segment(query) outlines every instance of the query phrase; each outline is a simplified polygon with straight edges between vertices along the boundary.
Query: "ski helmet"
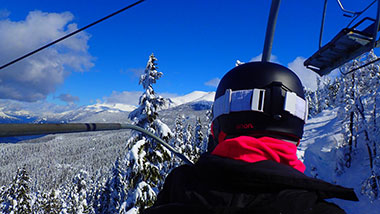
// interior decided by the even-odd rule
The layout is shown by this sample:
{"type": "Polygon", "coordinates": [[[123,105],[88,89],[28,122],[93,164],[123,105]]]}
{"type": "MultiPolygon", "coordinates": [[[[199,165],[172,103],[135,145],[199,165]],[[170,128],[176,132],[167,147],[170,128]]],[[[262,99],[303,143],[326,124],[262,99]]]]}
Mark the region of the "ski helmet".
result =
{"type": "Polygon", "coordinates": [[[238,66],[229,71],[221,80],[217,88],[213,108],[213,119],[212,130],[216,144],[222,132],[226,135],[233,136],[252,134],[270,134],[283,137],[294,141],[298,141],[302,138],[304,125],[306,120],[308,107],[305,98],[302,84],[300,80],[294,72],[287,68],[278,64],[267,62],[250,62],[238,66]]]}

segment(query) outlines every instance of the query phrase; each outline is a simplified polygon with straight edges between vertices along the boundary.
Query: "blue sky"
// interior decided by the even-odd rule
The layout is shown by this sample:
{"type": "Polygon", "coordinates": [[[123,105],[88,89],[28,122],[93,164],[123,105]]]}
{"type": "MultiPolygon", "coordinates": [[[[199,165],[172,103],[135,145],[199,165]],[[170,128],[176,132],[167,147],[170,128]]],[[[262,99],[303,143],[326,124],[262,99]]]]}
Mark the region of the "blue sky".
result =
{"type": "MultiPolygon", "coordinates": [[[[142,88],[138,83],[138,76],[143,70],[150,54],[154,53],[158,60],[159,71],[165,73],[155,86],[156,92],[169,96],[183,95],[196,90],[207,91],[214,91],[216,82],[229,70],[234,67],[236,60],[247,62],[258,58],[262,52],[270,5],[270,1],[235,0],[199,0],[185,1],[163,0],[147,0],[141,4],[87,30],[80,35],[20,63],[0,71],[0,82],[4,83],[0,91],[0,98],[4,98],[32,102],[47,102],[59,104],[74,103],[78,105],[87,105],[99,102],[123,102],[129,104],[138,97],[142,88]]],[[[3,51],[0,55],[0,65],[35,49],[73,30],[84,26],[133,2],[125,0],[106,1],[96,0],[87,1],[81,0],[51,1],[45,0],[2,0],[0,8],[0,47],[3,51]]],[[[314,74],[302,67],[302,62],[317,50],[323,5],[323,1],[311,0],[309,1],[282,1],[275,34],[272,53],[276,62],[294,69],[301,77],[307,86],[313,87],[314,74]]],[[[345,27],[349,20],[343,16],[335,0],[330,0],[325,29],[324,42],[332,38],[341,28],[345,27]]],[[[359,10],[372,1],[341,0],[347,10],[359,10]]]]}

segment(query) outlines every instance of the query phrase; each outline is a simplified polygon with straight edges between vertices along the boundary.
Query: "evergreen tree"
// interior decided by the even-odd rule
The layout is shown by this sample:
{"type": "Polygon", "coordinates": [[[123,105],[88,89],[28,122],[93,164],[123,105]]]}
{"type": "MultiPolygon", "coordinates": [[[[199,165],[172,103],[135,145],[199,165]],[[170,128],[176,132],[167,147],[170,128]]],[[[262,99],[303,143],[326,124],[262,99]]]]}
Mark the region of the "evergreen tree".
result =
{"type": "Polygon", "coordinates": [[[120,211],[121,205],[125,200],[126,198],[125,188],[125,183],[123,179],[123,173],[121,168],[119,159],[117,159],[112,169],[112,173],[110,178],[107,181],[101,193],[101,197],[100,197],[98,202],[99,206],[97,209],[97,213],[117,213],[120,211]]]}
{"type": "Polygon", "coordinates": [[[203,148],[201,148],[202,153],[207,152],[208,148],[208,146],[210,138],[212,138],[211,130],[212,116],[212,112],[213,111],[209,110],[206,113],[206,124],[207,124],[206,126],[207,134],[205,138],[204,139],[203,144],[203,148]]]}
{"type": "Polygon", "coordinates": [[[4,213],[18,213],[23,214],[32,213],[32,197],[30,189],[30,179],[25,167],[21,167],[23,168],[19,168],[15,177],[9,188],[4,192],[3,198],[3,202],[1,206],[1,211],[4,213]]]}
{"type": "MultiPolygon", "coordinates": [[[[177,115],[177,116],[175,120],[174,135],[174,136],[170,141],[171,146],[178,151],[178,152],[183,154],[184,152],[184,145],[183,138],[184,136],[183,131],[184,127],[183,124],[185,119],[184,116],[185,115],[177,115]]],[[[172,166],[169,168],[173,168],[183,164],[183,161],[172,154],[172,162],[171,160],[172,166]]]]}
{"type": "Polygon", "coordinates": [[[183,147],[182,145],[183,150],[183,154],[188,157],[193,161],[198,158],[196,156],[196,151],[194,143],[194,139],[192,133],[193,133],[193,129],[191,125],[189,124],[188,124],[184,127],[183,132],[183,147]]]}
{"type": "Polygon", "coordinates": [[[3,207],[5,200],[5,193],[6,189],[5,186],[0,186],[0,213],[3,213],[3,207]]]}
{"type": "Polygon", "coordinates": [[[198,117],[196,120],[195,132],[194,136],[195,144],[196,154],[197,158],[195,159],[198,159],[201,154],[205,152],[203,149],[204,147],[205,149],[204,142],[204,136],[202,131],[203,127],[202,123],[200,118],[198,117]]]}
{"type": "Polygon", "coordinates": [[[53,189],[53,190],[48,191],[47,193],[37,194],[38,196],[34,208],[35,206],[34,210],[38,212],[36,213],[57,214],[62,212],[62,201],[60,200],[61,194],[60,196],[59,191],[53,189]]]}
{"type": "Polygon", "coordinates": [[[68,203],[67,212],[70,213],[92,213],[92,208],[88,206],[87,197],[88,186],[87,185],[87,180],[86,180],[88,176],[87,172],[86,172],[82,170],[75,176],[74,176],[70,189],[69,188],[70,191],[68,199],[68,203]]]}
{"type": "MultiPolygon", "coordinates": [[[[380,197],[380,178],[378,150],[379,145],[378,140],[379,135],[377,126],[377,99],[380,83],[379,65],[375,64],[370,65],[352,72],[342,77],[339,84],[339,90],[337,94],[337,101],[344,105],[340,108],[339,115],[343,122],[343,129],[344,142],[340,151],[341,156],[338,160],[337,169],[338,173],[342,173],[345,167],[349,168],[354,158],[356,148],[366,148],[368,155],[370,174],[368,178],[363,182],[362,189],[362,193],[367,195],[373,200],[380,197]]],[[[350,71],[355,68],[362,65],[375,60],[377,57],[372,51],[362,56],[350,63],[343,69],[345,72],[350,71]]]]}
{"type": "Polygon", "coordinates": [[[335,107],[337,92],[339,88],[339,83],[337,83],[337,79],[332,83],[331,79],[327,77],[321,78],[317,77],[316,79],[317,83],[317,89],[314,91],[304,88],[305,98],[308,102],[309,117],[310,116],[312,117],[318,114],[324,110],[330,108],[335,107]]]}
{"type": "MultiPolygon", "coordinates": [[[[164,177],[167,173],[171,164],[169,163],[170,159],[169,151],[152,139],[147,137],[140,133],[136,133],[127,141],[131,148],[127,155],[126,160],[127,165],[126,180],[129,182],[127,186],[128,192],[124,211],[133,211],[140,212],[144,209],[152,205],[158,192],[161,188],[163,183],[164,177]]],[[[139,107],[128,115],[133,120],[135,124],[157,135],[168,142],[173,135],[168,126],[158,119],[158,112],[163,106],[167,105],[167,101],[160,96],[156,95],[152,86],[163,74],[157,71],[157,60],[153,54],[151,54],[148,61],[144,74],[140,78],[139,84],[143,86],[144,91],[139,100],[139,107]]]]}

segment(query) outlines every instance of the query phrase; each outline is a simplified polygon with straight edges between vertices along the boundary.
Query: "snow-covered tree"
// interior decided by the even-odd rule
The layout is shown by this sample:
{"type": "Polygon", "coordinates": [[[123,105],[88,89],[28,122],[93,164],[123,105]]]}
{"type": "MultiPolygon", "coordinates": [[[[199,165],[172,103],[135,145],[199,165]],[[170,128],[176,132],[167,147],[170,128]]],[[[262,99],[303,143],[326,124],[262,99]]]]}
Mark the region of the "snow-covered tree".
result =
{"type": "Polygon", "coordinates": [[[190,158],[190,160],[195,161],[193,160],[197,159],[196,153],[196,149],[194,143],[193,131],[193,127],[189,124],[188,124],[184,127],[183,132],[183,141],[182,150],[184,155],[190,158]]]}
{"type": "Polygon", "coordinates": [[[35,213],[52,214],[58,214],[62,212],[62,203],[63,203],[61,198],[60,191],[53,189],[48,192],[42,193],[37,194],[37,199],[34,205],[34,209],[35,213]]]}
{"type": "Polygon", "coordinates": [[[125,200],[126,199],[125,184],[123,175],[123,171],[120,165],[120,161],[121,160],[117,159],[114,164],[113,168],[112,169],[111,176],[106,182],[104,187],[100,193],[100,196],[98,200],[98,205],[96,208],[96,212],[99,213],[119,213],[121,206],[121,205],[125,200]]]}
{"type": "MultiPolygon", "coordinates": [[[[170,141],[170,145],[180,153],[182,153],[183,155],[184,149],[184,144],[183,139],[184,135],[183,131],[184,127],[184,123],[183,125],[185,119],[184,115],[180,114],[175,118],[174,136],[170,141]]],[[[172,166],[169,168],[173,168],[183,164],[182,160],[178,158],[172,154],[172,163],[171,161],[172,166]]]]}
{"type": "Polygon", "coordinates": [[[205,151],[206,150],[202,150],[205,148],[204,143],[204,135],[202,131],[203,127],[202,123],[200,118],[198,117],[196,120],[195,132],[194,136],[195,144],[197,159],[199,158],[200,154],[204,153],[205,151]]]}
{"type": "Polygon", "coordinates": [[[17,173],[13,181],[7,190],[4,191],[2,203],[1,208],[1,213],[19,213],[23,214],[32,213],[32,196],[30,188],[30,179],[25,167],[25,166],[18,169],[17,173]]]}
{"type": "MultiPolygon", "coordinates": [[[[339,112],[340,117],[343,122],[343,130],[344,142],[341,149],[339,150],[340,158],[338,158],[337,171],[342,173],[345,167],[349,168],[354,160],[357,148],[366,150],[368,154],[369,165],[370,169],[370,174],[367,179],[363,182],[362,189],[362,193],[367,195],[372,199],[376,199],[380,197],[380,168],[378,152],[380,143],[378,138],[379,134],[378,129],[377,120],[379,116],[377,112],[378,95],[380,88],[380,76],[378,64],[373,64],[349,73],[341,78],[339,90],[337,94],[337,101],[343,104],[339,112]]],[[[377,56],[372,51],[349,63],[343,70],[347,72],[357,67],[377,59],[377,56]]]]}
{"type": "Polygon", "coordinates": [[[3,209],[4,211],[3,206],[5,206],[5,196],[6,198],[5,194],[5,190],[6,190],[5,186],[0,186],[0,210],[2,213],[3,209]]]}
{"type": "MultiPolygon", "coordinates": [[[[152,139],[140,133],[136,133],[127,141],[131,148],[126,157],[127,169],[126,174],[128,183],[127,190],[128,190],[126,203],[123,205],[124,211],[133,211],[140,212],[144,209],[152,205],[158,192],[161,188],[165,177],[169,169],[170,154],[168,150],[152,139]]],[[[155,93],[152,85],[162,76],[162,73],[157,71],[157,58],[151,53],[144,73],[140,78],[139,84],[143,86],[144,91],[139,100],[139,107],[128,115],[133,120],[135,124],[157,135],[168,142],[173,135],[168,126],[158,119],[158,112],[163,106],[167,105],[167,101],[163,98],[155,93]]]]}
{"type": "Polygon", "coordinates": [[[308,101],[309,114],[310,118],[318,114],[324,110],[330,108],[335,107],[336,103],[336,98],[339,88],[340,85],[338,79],[336,79],[333,81],[328,77],[324,77],[322,78],[318,77],[316,78],[317,84],[317,89],[314,91],[305,88],[304,91],[306,100],[308,101]]]}
{"type": "Polygon", "coordinates": [[[71,185],[69,185],[70,191],[69,195],[67,199],[67,213],[88,213],[93,212],[92,207],[88,206],[87,196],[88,188],[88,174],[86,171],[82,170],[74,177],[71,185]]]}
{"type": "Polygon", "coordinates": [[[206,113],[206,126],[207,134],[205,138],[204,139],[203,144],[203,148],[201,148],[202,153],[207,151],[208,150],[209,138],[212,138],[211,130],[212,116],[212,111],[210,110],[209,109],[206,113]]]}

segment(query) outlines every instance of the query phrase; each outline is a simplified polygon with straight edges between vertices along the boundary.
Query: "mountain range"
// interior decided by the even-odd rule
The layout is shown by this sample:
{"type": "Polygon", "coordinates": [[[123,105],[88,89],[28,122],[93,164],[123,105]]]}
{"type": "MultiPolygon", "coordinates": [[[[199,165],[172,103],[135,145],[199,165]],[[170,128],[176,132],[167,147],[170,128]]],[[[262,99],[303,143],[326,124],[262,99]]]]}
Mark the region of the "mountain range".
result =
{"type": "MultiPolygon", "coordinates": [[[[58,123],[81,122],[117,122],[119,123],[129,121],[127,113],[133,111],[137,106],[120,103],[97,103],[91,105],[76,107],[69,110],[61,111],[46,111],[42,113],[38,112],[33,112],[33,110],[27,109],[20,111],[18,109],[12,110],[4,110],[4,108],[0,108],[0,123],[58,123]]],[[[166,109],[176,107],[185,104],[192,103],[194,110],[211,108],[212,103],[216,92],[195,91],[185,95],[172,98],[167,98],[169,105],[163,109],[166,109]]]]}

